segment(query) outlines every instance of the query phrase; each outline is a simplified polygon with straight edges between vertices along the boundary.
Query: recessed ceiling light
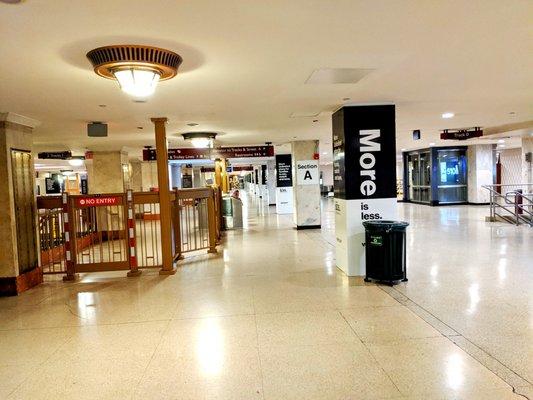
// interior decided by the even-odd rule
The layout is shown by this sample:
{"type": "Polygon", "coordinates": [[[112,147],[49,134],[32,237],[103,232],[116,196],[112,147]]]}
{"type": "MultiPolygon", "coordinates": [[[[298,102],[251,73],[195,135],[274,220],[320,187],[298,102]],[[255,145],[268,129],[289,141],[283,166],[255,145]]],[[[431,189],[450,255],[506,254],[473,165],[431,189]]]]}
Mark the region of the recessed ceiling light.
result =
{"type": "Polygon", "coordinates": [[[509,115],[516,115],[516,112],[512,111],[514,112],[509,112],[509,115]]]}
{"type": "Polygon", "coordinates": [[[406,151],[406,148],[401,148],[402,153],[404,151],[406,151]]]}
{"type": "Polygon", "coordinates": [[[503,144],[499,144],[498,147],[500,148],[504,148],[507,147],[503,144]]]}
{"type": "Polygon", "coordinates": [[[141,130],[144,128],[142,126],[138,126],[137,129],[141,130]]]}
{"type": "Polygon", "coordinates": [[[442,118],[445,119],[449,119],[454,117],[456,115],[452,112],[446,112],[442,114],[442,118]]]}
{"type": "Polygon", "coordinates": [[[505,143],[505,140],[504,139],[500,139],[499,138],[498,143],[505,143]]]}
{"type": "Polygon", "coordinates": [[[435,144],[436,143],[432,142],[428,145],[431,146],[435,146],[435,144]]]}
{"type": "Polygon", "coordinates": [[[348,101],[352,99],[348,97],[347,97],[346,97],[341,100],[346,101],[348,101]]]}
{"type": "Polygon", "coordinates": [[[316,119],[314,119],[313,122],[314,123],[318,122],[318,120],[316,119]]]}
{"type": "Polygon", "coordinates": [[[147,100],[145,99],[133,99],[132,101],[135,103],[147,103],[147,100]]]}
{"type": "Polygon", "coordinates": [[[104,108],[108,106],[105,104],[99,104],[101,105],[97,105],[102,108],[104,108]]]}
{"type": "Polygon", "coordinates": [[[193,126],[197,126],[200,124],[196,123],[187,123],[187,125],[193,127],[193,126]]]}
{"type": "Polygon", "coordinates": [[[322,152],[323,155],[326,155],[328,153],[326,152],[322,152]]]}

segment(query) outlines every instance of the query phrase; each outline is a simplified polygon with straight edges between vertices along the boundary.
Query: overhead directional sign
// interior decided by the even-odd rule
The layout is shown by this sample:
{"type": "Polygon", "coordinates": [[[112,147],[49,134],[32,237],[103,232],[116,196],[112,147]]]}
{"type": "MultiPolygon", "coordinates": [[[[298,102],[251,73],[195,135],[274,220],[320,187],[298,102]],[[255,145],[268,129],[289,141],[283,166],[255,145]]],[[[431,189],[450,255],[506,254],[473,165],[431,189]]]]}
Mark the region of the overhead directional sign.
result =
{"type": "Polygon", "coordinates": [[[38,158],[41,159],[57,159],[64,160],[69,159],[72,157],[72,153],[69,151],[61,151],[59,152],[42,152],[38,153],[38,158]]]}
{"type": "MultiPolygon", "coordinates": [[[[174,160],[208,159],[223,158],[243,158],[266,157],[270,157],[274,156],[274,147],[269,145],[265,145],[263,146],[249,146],[223,147],[211,149],[189,148],[180,148],[168,149],[168,160],[174,160]]],[[[143,161],[152,161],[156,160],[156,150],[152,148],[143,150],[143,161]]]]}
{"type": "Polygon", "coordinates": [[[441,133],[440,138],[443,140],[465,140],[469,139],[483,136],[483,130],[479,127],[472,128],[464,129],[450,130],[446,129],[441,133]]]}

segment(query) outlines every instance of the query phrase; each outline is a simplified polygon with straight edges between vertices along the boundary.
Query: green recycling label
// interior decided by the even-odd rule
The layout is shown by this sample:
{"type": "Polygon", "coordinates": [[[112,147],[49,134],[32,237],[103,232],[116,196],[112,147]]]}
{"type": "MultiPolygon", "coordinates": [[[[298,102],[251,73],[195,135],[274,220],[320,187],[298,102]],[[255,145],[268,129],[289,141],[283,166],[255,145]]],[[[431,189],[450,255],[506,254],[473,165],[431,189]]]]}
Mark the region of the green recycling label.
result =
{"type": "Polygon", "coordinates": [[[378,246],[382,246],[383,242],[383,237],[381,236],[370,236],[370,244],[373,245],[378,246]]]}

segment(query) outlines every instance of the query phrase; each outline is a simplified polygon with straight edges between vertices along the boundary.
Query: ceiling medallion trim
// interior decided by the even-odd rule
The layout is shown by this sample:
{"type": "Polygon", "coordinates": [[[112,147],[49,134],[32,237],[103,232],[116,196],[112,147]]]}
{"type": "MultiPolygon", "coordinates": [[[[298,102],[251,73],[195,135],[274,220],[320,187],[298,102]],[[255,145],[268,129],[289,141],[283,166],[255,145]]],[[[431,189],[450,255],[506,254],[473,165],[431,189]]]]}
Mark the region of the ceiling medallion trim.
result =
{"type": "Polygon", "coordinates": [[[149,70],[159,72],[161,81],[173,78],[177,73],[179,67],[182,62],[181,56],[171,51],[157,47],[140,45],[111,45],[97,48],[90,51],[86,55],[94,67],[94,72],[100,76],[109,79],[115,79],[114,72],[119,70],[132,68],[149,70]]]}

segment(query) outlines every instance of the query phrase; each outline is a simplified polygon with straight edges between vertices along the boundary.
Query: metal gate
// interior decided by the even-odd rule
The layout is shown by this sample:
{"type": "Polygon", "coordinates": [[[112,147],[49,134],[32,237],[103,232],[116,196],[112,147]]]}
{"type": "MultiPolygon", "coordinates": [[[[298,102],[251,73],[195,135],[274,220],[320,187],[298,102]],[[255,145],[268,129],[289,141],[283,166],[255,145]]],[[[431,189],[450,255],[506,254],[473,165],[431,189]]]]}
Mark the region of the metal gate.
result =
{"type": "Polygon", "coordinates": [[[126,270],[130,269],[128,237],[128,214],[126,204],[125,194],[118,194],[69,196],[68,200],[67,215],[66,221],[68,226],[65,230],[68,234],[66,239],[67,253],[67,274],[73,276],[74,272],[91,272],[117,270],[126,270]]]}

